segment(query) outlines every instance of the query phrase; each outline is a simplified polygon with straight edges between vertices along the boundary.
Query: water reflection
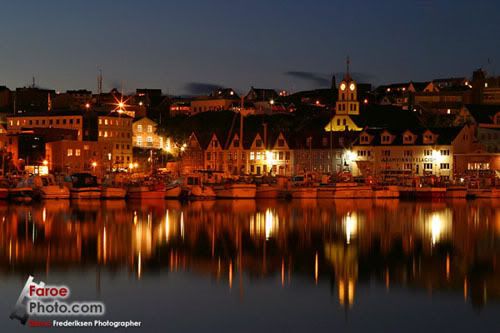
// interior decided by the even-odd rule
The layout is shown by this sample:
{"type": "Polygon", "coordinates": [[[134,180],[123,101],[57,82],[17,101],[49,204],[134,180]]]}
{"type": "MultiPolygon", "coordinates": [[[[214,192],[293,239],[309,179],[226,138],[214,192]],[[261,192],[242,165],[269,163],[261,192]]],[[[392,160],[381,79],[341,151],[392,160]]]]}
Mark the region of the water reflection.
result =
{"type": "Polygon", "coordinates": [[[500,209],[497,201],[466,201],[414,203],[389,200],[326,201],[306,200],[295,202],[242,200],[238,201],[204,201],[188,203],[161,200],[144,202],[98,201],[67,202],[63,201],[46,202],[31,206],[0,204],[1,227],[0,234],[0,250],[1,270],[4,275],[45,274],[52,270],[70,270],[85,266],[112,271],[125,268],[136,280],[163,270],[174,272],[185,271],[227,284],[228,289],[237,288],[242,296],[245,286],[243,275],[257,280],[276,276],[278,288],[289,288],[295,278],[305,278],[313,286],[324,281],[330,284],[330,291],[340,305],[347,308],[355,307],[357,297],[363,297],[357,290],[362,284],[377,283],[390,291],[395,286],[433,293],[446,290],[463,296],[466,301],[478,307],[500,300],[500,272],[496,260],[500,252],[500,209]]]}

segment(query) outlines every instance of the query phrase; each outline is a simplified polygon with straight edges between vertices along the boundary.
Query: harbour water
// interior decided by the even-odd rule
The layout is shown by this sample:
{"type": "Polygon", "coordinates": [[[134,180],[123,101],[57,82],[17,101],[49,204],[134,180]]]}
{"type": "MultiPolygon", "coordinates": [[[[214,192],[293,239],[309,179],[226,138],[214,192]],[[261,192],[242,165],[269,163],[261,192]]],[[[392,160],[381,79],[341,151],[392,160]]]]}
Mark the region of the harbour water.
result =
{"type": "MultiPolygon", "coordinates": [[[[106,305],[105,320],[142,320],[142,328],[132,331],[193,332],[205,331],[236,332],[305,332],[362,332],[366,331],[403,332],[500,332],[500,200],[468,200],[409,202],[395,200],[331,200],[257,201],[253,200],[180,202],[176,201],[49,201],[24,205],[0,203],[0,313],[8,317],[29,274],[50,285],[62,284],[71,287],[71,299],[101,301],[106,305]]],[[[8,320],[1,331],[12,332],[30,329],[15,320],[8,320]]]]}

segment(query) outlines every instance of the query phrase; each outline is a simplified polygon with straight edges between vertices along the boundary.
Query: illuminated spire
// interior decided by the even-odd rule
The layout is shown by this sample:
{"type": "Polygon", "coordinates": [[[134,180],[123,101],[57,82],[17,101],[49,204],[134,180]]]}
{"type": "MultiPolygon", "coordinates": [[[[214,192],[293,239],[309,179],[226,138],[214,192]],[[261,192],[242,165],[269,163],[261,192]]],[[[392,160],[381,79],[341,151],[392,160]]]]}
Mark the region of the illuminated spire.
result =
{"type": "Polygon", "coordinates": [[[346,58],[346,72],[344,78],[345,81],[349,81],[351,80],[350,71],[350,58],[348,55],[346,58]]]}

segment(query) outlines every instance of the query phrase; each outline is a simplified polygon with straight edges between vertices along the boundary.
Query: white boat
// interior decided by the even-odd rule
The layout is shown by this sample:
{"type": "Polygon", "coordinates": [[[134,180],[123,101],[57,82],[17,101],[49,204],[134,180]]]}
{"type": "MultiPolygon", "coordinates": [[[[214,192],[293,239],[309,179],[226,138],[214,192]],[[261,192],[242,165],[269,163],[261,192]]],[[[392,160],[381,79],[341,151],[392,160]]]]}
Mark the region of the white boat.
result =
{"type": "Polygon", "coordinates": [[[278,198],[282,196],[284,191],[283,190],[280,186],[271,184],[259,184],[256,188],[256,198],[259,199],[269,199],[278,198]]]}
{"type": "Polygon", "coordinates": [[[158,185],[135,185],[129,187],[127,191],[127,197],[131,199],[145,200],[150,199],[165,199],[165,190],[164,186],[158,185]]]}
{"type": "Polygon", "coordinates": [[[7,187],[0,187],[0,200],[4,200],[8,198],[9,190],[7,187]]]}
{"type": "Polygon", "coordinates": [[[101,198],[104,199],[124,199],[126,196],[127,192],[124,188],[113,186],[103,186],[101,189],[101,198]]]}
{"type": "Polygon", "coordinates": [[[256,184],[238,183],[226,183],[226,184],[214,186],[214,190],[217,198],[240,199],[252,199],[256,197],[256,184]]]}
{"type": "Polygon", "coordinates": [[[202,180],[202,175],[188,175],[183,189],[186,197],[193,199],[212,199],[216,197],[216,193],[212,187],[204,184],[202,180]]]}
{"type": "Polygon", "coordinates": [[[468,189],[467,194],[467,196],[474,198],[492,198],[493,196],[493,194],[492,189],[488,188],[481,188],[477,189],[468,189]]]}
{"type": "Polygon", "coordinates": [[[377,186],[373,187],[373,197],[376,199],[384,199],[399,198],[399,190],[397,186],[377,186]]]}
{"type": "Polygon", "coordinates": [[[465,199],[467,195],[467,188],[464,186],[448,186],[446,189],[446,195],[445,193],[446,198],[461,198],[465,199]]]}
{"type": "Polygon", "coordinates": [[[297,185],[289,188],[288,192],[290,197],[293,199],[316,199],[318,194],[318,188],[313,186],[305,186],[297,185]]]}
{"type": "Polygon", "coordinates": [[[78,173],[71,175],[71,180],[70,199],[100,199],[101,195],[101,191],[99,186],[97,182],[97,178],[89,173],[78,173]]]}
{"type": "Polygon", "coordinates": [[[323,199],[331,198],[336,199],[356,199],[373,198],[375,194],[371,187],[366,185],[362,185],[352,182],[339,182],[333,184],[325,185],[321,185],[318,189],[318,198],[323,199]]]}
{"type": "Polygon", "coordinates": [[[40,176],[33,176],[33,186],[35,193],[35,195],[42,199],[70,199],[70,193],[69,189],[65,186],[61,184],[57,184],[53,175],[44,175],[40,176]]]}
{"type": "Polygon", "coordinates": [[[14,187],[9,188],[8,192],[8,196],[10,200],[17,202],[22,202],[27,203],[32,201],[34,196],[33,185],[31,180],[27,178],[19,180],[14,187]]]}
{"type": "Polygon", "coordinates": [[[166,186],[164,198],[167,199],[178,199],[180,196],[182,192],[182,188],[180,184],[176,183],[166,186]]]}

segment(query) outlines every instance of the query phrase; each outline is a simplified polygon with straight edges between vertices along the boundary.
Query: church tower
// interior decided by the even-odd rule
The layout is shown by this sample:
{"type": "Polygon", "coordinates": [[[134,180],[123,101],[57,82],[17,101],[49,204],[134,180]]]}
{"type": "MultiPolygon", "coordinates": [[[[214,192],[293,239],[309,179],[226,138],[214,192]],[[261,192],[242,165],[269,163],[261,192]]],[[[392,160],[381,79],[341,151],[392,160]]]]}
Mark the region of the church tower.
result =
{"type": "Polygon", "coordinates": [[[346,73],[344,77],[339,86],[338,93],[338,99],[336,103],[336,114],[341,115],[359,115],[359,103],[357,99],[357,85],[350,75],[350,61],[348,56],[346,63],[347,67],[346,73]]]}

